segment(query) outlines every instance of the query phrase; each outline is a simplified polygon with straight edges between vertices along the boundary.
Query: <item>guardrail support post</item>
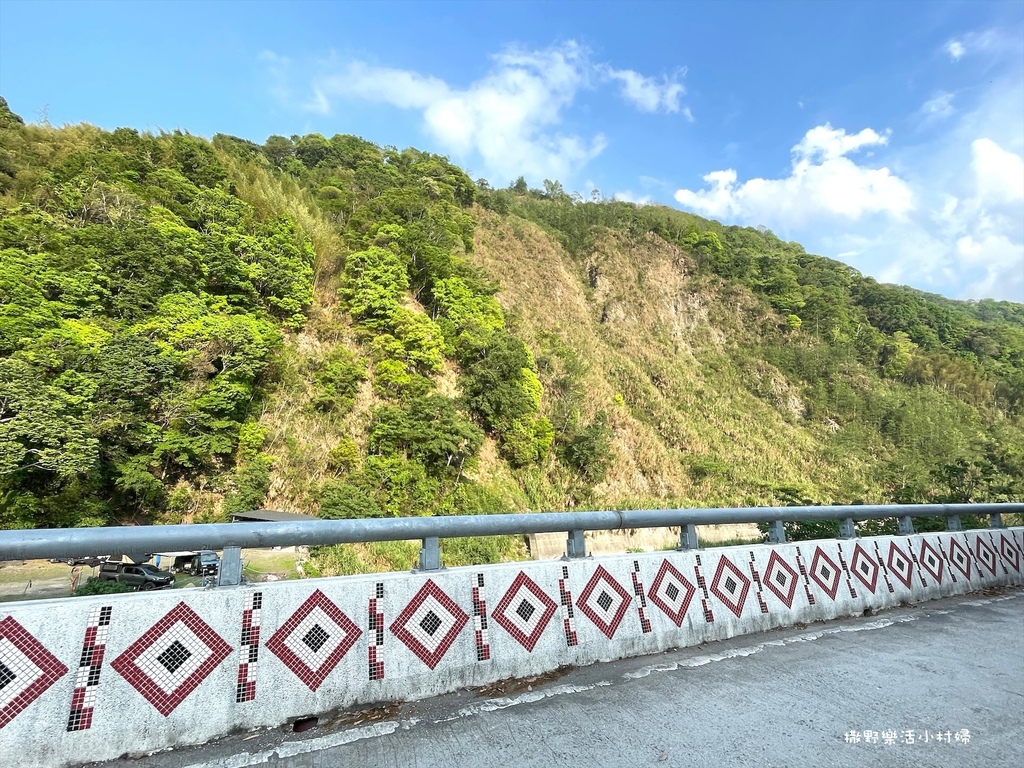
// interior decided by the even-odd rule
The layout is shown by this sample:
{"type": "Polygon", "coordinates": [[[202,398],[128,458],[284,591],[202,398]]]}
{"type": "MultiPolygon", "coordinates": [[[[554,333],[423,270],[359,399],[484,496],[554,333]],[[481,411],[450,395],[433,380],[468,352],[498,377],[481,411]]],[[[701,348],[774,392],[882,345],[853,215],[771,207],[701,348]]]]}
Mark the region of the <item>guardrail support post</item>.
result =
{"type": "Polygon", "coordinates": [[[915,533],[911,516],[908,515],[899,517],[898,522],[898,533],[901,535],[912,535],[915,533]]]}
{"type": "Polygon", "coordinates": [[[680,550],[692,550],[699,549],[699,539],[695,524],[684,524],[680,530],[680,550]]]}
{"type": "Polygon", "coordinates": [[[948,515],[946,518],[946,531],[963,531],[962,527],[961,520],[959,515],[948,515]]]}
{"type": "Polygon", "coordinates": [[[1000,513],[989,514],[989,527],[994,528],[998,528],[1000,529],[1005,527],[1000,513]]]}
{"type": "Polygon", "coordinates": [[[241,548],[234,546],[227,546],[222,549],[221,561],[218,570],[218,575],[217,586],[233,586],[241,584],[242,571],[241,548]]]}
{"type": "Polygon", "coordinates": [[[853,519],[851,518],[843,518],[839,520],[839,538],[844,539],[851,539],[856,538],[856,532],[853,519]]]}
{"type": "Polygon", "coordinates": [[[419,556],[419,571],[436,571],[441,569],[441,563],[440,542],[439,537],[427,537],[422,540],[422,544],[419,556]]]}
{"type": "Polygon", "coordinates": [[[785,532],[782,520],[774,520],[769,525],[769,542],[773,544],[780,544],[786,542],[785,532]]]}
{"type": "Polygon", "coordinates": [[[566,555],[567,559],[581,559],[586,557],[586,550],[583,530],[572,530],[568,532],[566,555]]]}

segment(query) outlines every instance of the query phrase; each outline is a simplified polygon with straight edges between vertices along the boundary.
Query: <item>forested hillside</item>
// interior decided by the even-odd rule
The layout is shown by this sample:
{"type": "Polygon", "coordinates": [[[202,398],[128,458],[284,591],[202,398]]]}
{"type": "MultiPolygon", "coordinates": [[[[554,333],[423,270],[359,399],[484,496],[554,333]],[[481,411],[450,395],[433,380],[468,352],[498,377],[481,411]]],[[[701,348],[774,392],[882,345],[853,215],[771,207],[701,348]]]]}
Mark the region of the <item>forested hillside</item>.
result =
{"type": "MultiPolygon", "coordinates": [[[[632,506],[1008,500],[1024,496],[1024,306],[1005,302],[960,302],[874,281],[762,230],[726,226],[666,208],[567,195],[556,181],[532,190],[521,178],[503,190],[472,179],[445,158],[411,149],[382,148],[352,135],[271,137],[261,145],[241,139],[25,124],[0,101],[0,528],[221,520],[230,512],[267,505],[336,518],[632,506]]],[[[512,543],[480,545],[477,558],[502,558],[512,543]]]]}

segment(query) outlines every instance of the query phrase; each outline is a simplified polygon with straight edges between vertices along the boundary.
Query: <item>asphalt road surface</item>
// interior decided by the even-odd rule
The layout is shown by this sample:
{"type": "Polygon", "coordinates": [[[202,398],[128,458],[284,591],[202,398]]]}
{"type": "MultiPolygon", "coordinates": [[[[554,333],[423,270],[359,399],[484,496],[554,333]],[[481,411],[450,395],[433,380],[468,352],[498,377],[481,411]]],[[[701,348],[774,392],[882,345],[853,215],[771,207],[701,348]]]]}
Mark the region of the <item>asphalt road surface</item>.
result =
{"type": "Polygon", "coordinates": [[[574,670],[566,674],[345,715],[297,734],[290,728],[262,730],[204,746],[104,764],[105,768],[241,768],[258,765],[293,768],[375,767],[436,768],[699,766],[947,766],[959,768],[1024,765],[1024,590],[1014,590],[942,600],[854,619],[817,624],[574,670]]]}

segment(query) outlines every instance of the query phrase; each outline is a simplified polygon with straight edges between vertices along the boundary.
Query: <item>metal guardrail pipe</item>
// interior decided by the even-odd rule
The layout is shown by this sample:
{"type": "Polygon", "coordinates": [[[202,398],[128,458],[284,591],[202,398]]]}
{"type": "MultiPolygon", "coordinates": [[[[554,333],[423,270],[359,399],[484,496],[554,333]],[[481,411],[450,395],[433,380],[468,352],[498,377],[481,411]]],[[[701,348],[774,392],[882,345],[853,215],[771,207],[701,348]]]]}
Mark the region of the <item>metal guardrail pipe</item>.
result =
{"type": "Polygon", "coordinates": [[[527,513],[464,516],[212,524],[0,531],[0,560],[64,558],[101,553],[106,554],[149,553],[163,551],[310,545],[440,538],[703,525],[811,521],[850,519],[858,521],[886,518],[971,515],[999,517],[1004,514],[1024,514],[1024,503],[990,503],[986,504],[952,504],[770,507],[527,513]]]}

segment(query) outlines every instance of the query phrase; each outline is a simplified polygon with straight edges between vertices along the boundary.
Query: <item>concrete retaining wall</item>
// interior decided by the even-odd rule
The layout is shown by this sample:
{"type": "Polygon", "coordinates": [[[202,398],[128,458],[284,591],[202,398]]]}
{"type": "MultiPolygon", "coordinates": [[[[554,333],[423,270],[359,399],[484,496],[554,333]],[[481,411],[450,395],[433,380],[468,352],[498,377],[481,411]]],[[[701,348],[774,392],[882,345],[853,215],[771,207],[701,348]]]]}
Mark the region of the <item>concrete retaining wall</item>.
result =
{"type": "Polygon", "coordinates": [[[392,574],[297,581],[208,590],[180,590],[0,605],[0,765],[54,768],[205,741],[233,730],[282,724],[292,719],[351,705],[420,698],[512,677],[528,676],[566,665],[583,665],[792,625],[1024,581],[1024,527],[1001,530],[750,546],[692,552],[645,553],[567,561],[532,562],[454,569],[428,574],[392,574]]]}
{"type": "MultiPolygon", "coordinates": [[[[675,549],[679,544],[681,530],[677,527],[665,527],[598,531],[587,531],[585,535],[587,552],[596,555],[602,555],[675,549]]],[[[735,525],[719,525],[697,526],[698,535],[701,545],[730,541],[760,541],[760,533],[756,524],[739,524],[735,525]]],[[[552,559],[564,556],[566,549],[566,533],[543,533],[527,535],[531,557],[536,560],[552,559]]]]}

